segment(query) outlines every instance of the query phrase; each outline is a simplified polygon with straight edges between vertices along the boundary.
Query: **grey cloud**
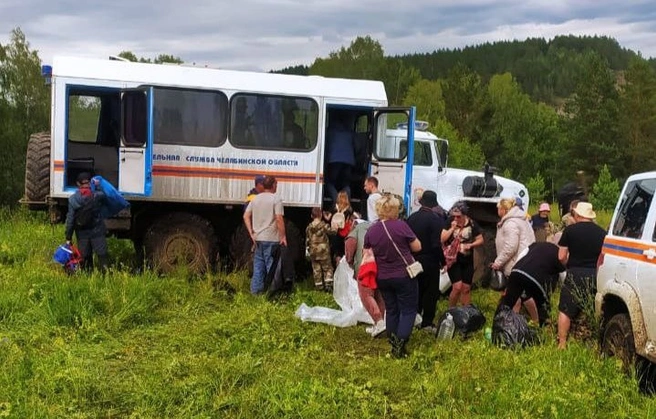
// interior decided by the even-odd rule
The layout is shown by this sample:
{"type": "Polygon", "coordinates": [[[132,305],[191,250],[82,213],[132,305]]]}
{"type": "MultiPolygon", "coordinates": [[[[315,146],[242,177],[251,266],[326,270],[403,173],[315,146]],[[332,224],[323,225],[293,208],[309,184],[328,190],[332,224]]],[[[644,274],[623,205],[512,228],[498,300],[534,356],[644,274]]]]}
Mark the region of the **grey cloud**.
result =
{"type": "Polygon", "coordinates": [[[183,60],[222,67],[266,70],[298,64],[309,64],[316,58],[347,45],[357,36],[370,35],[379,40],[388,54],[422,52],[514,37],[552,36],[563,31],[614,36],[627,47],[642,50],[645,56],[656,55],[656,47],[650,41],[656,26],[656,11],[649,1],[536,0],[529,2],[518,0],[415,0],[409,6],[389,0],[275,0],[198,0],[183,2],[176,0],[146,1],[142,0],[86,1],[63,0],[52,2],[41,0],[26,0],[0,4],[0,43],[16,25],[22,27],[33,47],[41,51],[42,58],[47,59],[58,53],[101,57],[127,50],[148,58],[163,53],[180,56],[183,60]]]}

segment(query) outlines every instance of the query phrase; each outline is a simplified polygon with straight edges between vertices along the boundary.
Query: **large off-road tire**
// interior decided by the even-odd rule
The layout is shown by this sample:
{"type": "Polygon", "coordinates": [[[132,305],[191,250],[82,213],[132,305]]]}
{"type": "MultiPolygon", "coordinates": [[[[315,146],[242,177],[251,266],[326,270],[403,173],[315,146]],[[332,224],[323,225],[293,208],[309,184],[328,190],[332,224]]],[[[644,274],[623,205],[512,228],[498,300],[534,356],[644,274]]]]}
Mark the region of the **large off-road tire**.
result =
{"type": "Polygon", "coordinates": [[[234,269],[245,269],[251,273],[253,266],[253,243],[247,231],[246,226],[242,223],[235,230],[231,238],[229,250],[234,269]]]}
{"type": "Polygon", "coordinates": [[[633,332],[629,315],[625,313],[620,313],[612,317],[604,326],[601,345],[601,351],[606,356],[613,356],[621,360],[624,373],[628,375],[635,371],[635,374],[640,390],[648,394],[653,395],[656,391],[656,366],[648,360],[636,354],[633,332]]]}
{"type": "MultiPolygon", "coordinates": [[[[232,259],[233,265],[235,269],[245,269],[252,274],[253,262],[253,243],[246,229],[245,225],[241,224],[235,231],[232,236],[230,244],[230,254],[232,259]]],[[[301,268],[304,257],[304,242],[302,234],[296,225],[287,219],[285,225],[288,248],[294,262],[296,268],[301,268]]]]}
{"type": "Polygon", "coordinates": [[[144,239],[144,243],[146,256],[153,268],[163,273],[169,273],[181,268],[195,274],[202,274],[212,270],[217,259],[218,254],[217,238],[212,224],[204,218],[195,214],[178,212],[167,214],[156,220],[147,231],[144,239]]]}
{"type": "Polygon", "coordinates": [[[602,353],[606,356],[613,356],[621,360],[624,372],[630,373],[635,364],[636,357],[633,333],[629,315],[625,313],[621,313],[615,315],[605,323],[603,330],[601,345],[602,353]]]}
{"type": "Polygon", "coordinates": [[[29,137],[26,155],[25,186],[25,197],[28,201],[35,202],[45,202],[49,193],[50,185],[50,150],[51,138],[49,132],[34,133],[29,137]]]}
{"type": "Polygon", "coordinates": [[[489,288],[491,270],[490,266],[494,261],[496,257],[496,247],[495,243],[496,233],[496,226],[492,225],[481,225],[483,232],[484,242],[483,246],[476,248],[474,255],[474,273],[473,282],[478,285],[484,288],[489,288]]]}

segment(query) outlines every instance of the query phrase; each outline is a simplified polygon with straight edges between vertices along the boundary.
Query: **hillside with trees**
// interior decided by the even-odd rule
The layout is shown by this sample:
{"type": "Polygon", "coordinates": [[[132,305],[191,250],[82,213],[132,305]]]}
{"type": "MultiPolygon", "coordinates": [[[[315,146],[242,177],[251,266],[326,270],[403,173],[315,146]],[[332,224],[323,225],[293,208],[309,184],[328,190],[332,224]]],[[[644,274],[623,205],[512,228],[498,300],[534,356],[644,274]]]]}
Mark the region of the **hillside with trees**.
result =
{"type": "MultiPolygon", "coordinates": [[[[309,66],[290,67],[277,71],[281,73],[380,80],[384,82],[390,105],[416,105],[418,119],[429,121],[432,132],[450,140],[450,166],[478,169],[487,161],[502,173],[529,185],[532,200],[551,198],[556,190],[582,170],[589,185],[597,185],[600,172],[609,173],[609,178],[620,182],[631,173],[654,169],[656,156],[644,151],[651,149],[656,139],[656,61],[643,59],[639,54],[620,46],[616,40],[606,37],[559,36],[551,40],[535,39],[490,43],[453,50],[439,49],[431,53],[387,56],[380,42],[366,35],[324,57],[319,57],[309,66]]],[[[18,27],[12,33],[10,43],[0,46],[0,138],[6,150],[0,160],[0,203],[14,205],[22,195],[25,164],[25,150],[29,134],[49,129],[49,92],[40,74],[40,59],[18,27]]],[[[132,61],[182,63],[182,58],[166,54],[152,58],[138,57],[129,50],[118,55],[132,61]]]]}

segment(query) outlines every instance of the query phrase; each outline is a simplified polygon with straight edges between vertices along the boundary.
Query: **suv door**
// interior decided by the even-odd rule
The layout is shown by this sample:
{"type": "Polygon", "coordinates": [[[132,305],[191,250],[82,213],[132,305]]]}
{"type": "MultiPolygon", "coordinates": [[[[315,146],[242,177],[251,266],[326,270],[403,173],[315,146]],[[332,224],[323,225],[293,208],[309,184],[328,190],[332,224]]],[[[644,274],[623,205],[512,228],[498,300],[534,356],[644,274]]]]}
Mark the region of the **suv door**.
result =
{"type": "Polygon", "coordinates": [[[625,186],[611,223],[611,227],[605,242],[603,252],[603,263],[599,266],[598,279],[598,288],[604,290],[606,281],[615,281],[627,284],[636,291],[644,319],[645,327],[648,332],[648,339],[654,339],[656,335],[656,315],[651,314],[651,308],[656,306],[656,241],[656,216],[653,210],[655,204],[653,198],[656,187],[656,178],[650,177],[638,177],[629,180],[625,186]]]}

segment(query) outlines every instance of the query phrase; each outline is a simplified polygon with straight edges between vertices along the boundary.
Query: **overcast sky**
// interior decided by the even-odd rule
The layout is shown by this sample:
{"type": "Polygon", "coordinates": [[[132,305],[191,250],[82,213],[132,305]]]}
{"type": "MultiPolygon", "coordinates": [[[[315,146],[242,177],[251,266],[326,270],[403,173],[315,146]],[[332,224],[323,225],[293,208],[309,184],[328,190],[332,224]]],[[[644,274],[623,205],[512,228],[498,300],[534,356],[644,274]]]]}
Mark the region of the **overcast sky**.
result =
{"type": "Polygon", "coordinates": [[[604,35],[616,38],[622,46],[641,52],[646,57],[656,57],[656,6],[653,1],[565,0],[415,0],[406,2],[386,0],[185,0],[0,0],[0,44],[8,42],[12,28],[20,27],[45,64],[51,61],[54,54],[104,58],[128,49],[138,56],[153,57],[161,53],[180,56],[185,62],[230,69],[269,70],[300,64],[310,65],[316,57],[324,57],[343,46],[348,46],[355,37],[369,35],[381,43],[387,55],[433,51],[437,49],[460,47],[484,42],[538,37],[551,38],[559,34],[604,35]]]}

